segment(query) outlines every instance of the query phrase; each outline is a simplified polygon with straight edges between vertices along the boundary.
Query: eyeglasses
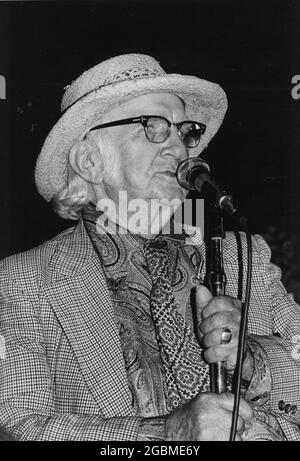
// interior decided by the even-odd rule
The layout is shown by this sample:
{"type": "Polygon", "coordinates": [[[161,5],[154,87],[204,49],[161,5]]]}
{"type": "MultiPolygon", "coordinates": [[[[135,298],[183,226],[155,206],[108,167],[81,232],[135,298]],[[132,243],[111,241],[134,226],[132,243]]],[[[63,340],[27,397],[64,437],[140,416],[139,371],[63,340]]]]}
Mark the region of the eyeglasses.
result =
{"type": "Polygon", "coordinates": [[[144,127],[145,135],[150,142],[157,143],[162,143],[169,137],[171,130],[171,126],[174,125],[177,129],[179,137],[187,148],[194,148],[199,144],[201,136],[205,133],[206,125],[193,121],[183,121],[179,123],[173,123],[161,116],[143,115],[144,116],[134,117],[98,125],[90,129],[89,131],[116,126],[139,123],[144,127]]]}

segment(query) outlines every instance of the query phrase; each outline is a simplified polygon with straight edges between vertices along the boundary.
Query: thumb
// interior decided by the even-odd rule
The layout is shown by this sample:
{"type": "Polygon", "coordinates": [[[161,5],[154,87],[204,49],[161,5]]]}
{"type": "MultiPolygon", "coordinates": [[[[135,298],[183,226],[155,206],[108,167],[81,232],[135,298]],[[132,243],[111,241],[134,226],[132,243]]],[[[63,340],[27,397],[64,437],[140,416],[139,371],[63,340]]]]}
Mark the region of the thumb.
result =
{"type": "MultiPolygon", "coordinates": [[[[253,414],[252,409],[248,403],[242,398],[241,397],[239,404],[239,416],[240,416],[244,419],[245,424],[250,425],[252,421],[253,414]]],[[[234,404],[234,396],[233,394],[225,393],[221,393],[223,394],[218,394],[218,401],[220,406],[228,411],[233,412],[234,404]]]]}
{"type": "Polygon", "coordinates": [[[196,298],[197,314],[199,315],[213,297],[210,291],[203,285],[198,285],[196,289],[196,298]]]}

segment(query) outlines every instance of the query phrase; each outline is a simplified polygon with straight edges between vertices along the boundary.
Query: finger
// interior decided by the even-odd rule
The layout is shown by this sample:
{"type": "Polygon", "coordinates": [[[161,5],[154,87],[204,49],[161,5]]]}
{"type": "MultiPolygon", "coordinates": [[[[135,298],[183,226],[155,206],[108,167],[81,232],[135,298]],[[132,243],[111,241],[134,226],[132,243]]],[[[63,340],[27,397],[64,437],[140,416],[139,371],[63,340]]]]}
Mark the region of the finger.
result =
{"type": "Polygon", "coordinates": [[[239,415],[237,421],[236,430],[239,432],[243,432],[245,429],[245,424],[244,419],[240,416],[239,415]]]}
{"type": "MultiPolygon", "coordinates": [[[[250,406],[245,400],[241,398],[239,404],[239,415],[243,420],[244,424],[250,424],[252,421],[253,414],[252,410],[250,406]]],[[[229,393],[221,393],[223,394],[219,394],[219,403],[221,407],[231,412],[233,411],[234,403],[234,395],[229,393]]]]}
{"type": "Polygon", "coordinates": [[[204,335],[201,342],[203,347],[203,348],[207,348],[212,347],[218,345],[225,344],[232,341],[233,336],[233,332],[234,331],[230,330],[231,335],[230,336],[230,341],[223,341],[223,334],[226,329],[222,328],[215,328],[204,335]]]}
{"type": "Polygon", "coordinates": [[[253,412],[251,408],[247,402],[245,400],[241,399],[240,400],[239,410],[239,414],[243,419],[245,424],[250,424],[252,421],[253,416],[253,412]]]}
{"type": "Polygon", "coordinates": [[[237,342],[222,345],[214,346],[207,348],[203,353],[205,361],[208,363],[224,362],[224,366],[225,366],[227,370],[231,370],[235,367],[236,363],[237,349],[237,342]]]}
{"type": "MultiPolygon", "coordinates": [[[[202,311],[213,298],[213,297],[210,291],[203,285],[198,285],[196,291],[196,298],[197,314],[201,314],[202,311]]],[[[199,320],[200,320],[201,315],[198,316],[199,320]]]]}
{"type": "Polygon", "coordinates": [[[236,299],[229,296],[217,296],[219,297],[215,297],[203,308],[202,313],[202,317],[205,318],[215,313],[223,311],[232,311],[236,309],[239,311],[241,310],[241,301],[236,299]]]}
{"type": "Polygon", "coordinates": [[[230,412],[232,412],[233,407],[234,403],[234,395],[230,393],[224,393],[220,394],[214,394],[216,399],[217,399],[218,404],[224,409],[230,412]]]}
{"type": "Polygon", "coordinates": [[[204,335],[215,329],[223,328],[227,328],[233,332],[239,329],[240,317],[240,312],[235,310],[236,311],[228,312],[229,311],[219,312],[211,315],[202,321],[199,326],[200,330],[204,335]]]}

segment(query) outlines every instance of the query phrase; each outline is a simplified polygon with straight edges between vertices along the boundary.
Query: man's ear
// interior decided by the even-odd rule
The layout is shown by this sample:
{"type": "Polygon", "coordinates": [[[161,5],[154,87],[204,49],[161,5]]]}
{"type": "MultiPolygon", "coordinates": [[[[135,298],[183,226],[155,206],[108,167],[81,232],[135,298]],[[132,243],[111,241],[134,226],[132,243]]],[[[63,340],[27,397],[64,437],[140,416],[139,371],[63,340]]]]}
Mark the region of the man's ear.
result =
{"type": "Polygon", "coordinates": [[[101,153],[99,148],[96,143],[93,143],[88,140],[84,140],[78,142],[74,144],[70,151],[69,156],[69,161],[73,169],[77,174],[88,182],[95,184],[100,184],[103,179],[103,161],[101,153]]]}

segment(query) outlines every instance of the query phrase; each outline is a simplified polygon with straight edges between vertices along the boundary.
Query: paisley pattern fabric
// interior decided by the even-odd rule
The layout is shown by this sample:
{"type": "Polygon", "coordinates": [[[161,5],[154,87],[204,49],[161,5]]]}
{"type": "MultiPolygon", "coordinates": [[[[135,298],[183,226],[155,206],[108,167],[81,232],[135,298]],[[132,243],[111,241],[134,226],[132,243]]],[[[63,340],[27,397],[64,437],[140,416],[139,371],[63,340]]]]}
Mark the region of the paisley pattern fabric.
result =
{"type": "Polygon", "coordinates": [[[168,411],[172,411],[184,402],[194,397],[202,390],[209,390],[208,385],[208,376],[207,367],[204,367],[201,357],[201,352],[193,330],[182,314],[176,304],[171,281],[170,267],[171,265],[168,253],[167,244],[161,237],[153,240],[143,248],[143,252],[146,258],[152,279],[152,288],[150,296],[150,305],[157,334],[157,341],[160,347],[162,361],[165,373],[165,377],[167,385],[167,405],[168,411]]]}
{"type": "MultiPolygon", "coordinates": [[[[160,241],[159,247],[164,246],[164,251],[158,256],[156,252],[150,256],[149,240],[141,236],[130,233],[120,233],[110,232],[108,227],[103,228],[103,219],[98,219],[100,214],[91,203],[83,209],[83,217],[85,226],[102,263],[113,305],[127,372],[128,382],[132,397],[132,406],[139,415],[146,417],[157,416],[168,413],[180,403],[190,399],[199,392],[209,390],[209,366],[201,359],[201,349],[195,338],[193,328],[193,317],[190,296],[192,288],[199,282],[196,275],[202,266],[200,255],[196,247],[186,244],[184,236],[180,235],[172,236],[162,236],[154,241],[160,241]],[[156,257],[159,268],[167,269],[168,277],[162,277],[161,282],[168,293],[168,299],[165,298],[163,307],[159,308],[155,293],[160,296],[153,285],[155,277],[153,264],[156,257]],[[166,307],[172,316],[163,315],[160,323],[159,318],[166,307]],[[180,349],[180,358],[173,361],[180,349]],[[173,334],[176,338],[174,343],[171,339],[173,334]],[[166,338],[171,338],[168,346],[166,338]],[[172,351],[173,344],[176,343],[176,348],[172,351]]],[[[160,276],[164,275],[160,270],[160,276]]],[[[115,226],[111,228],[115,231],[115,226]]]]}

